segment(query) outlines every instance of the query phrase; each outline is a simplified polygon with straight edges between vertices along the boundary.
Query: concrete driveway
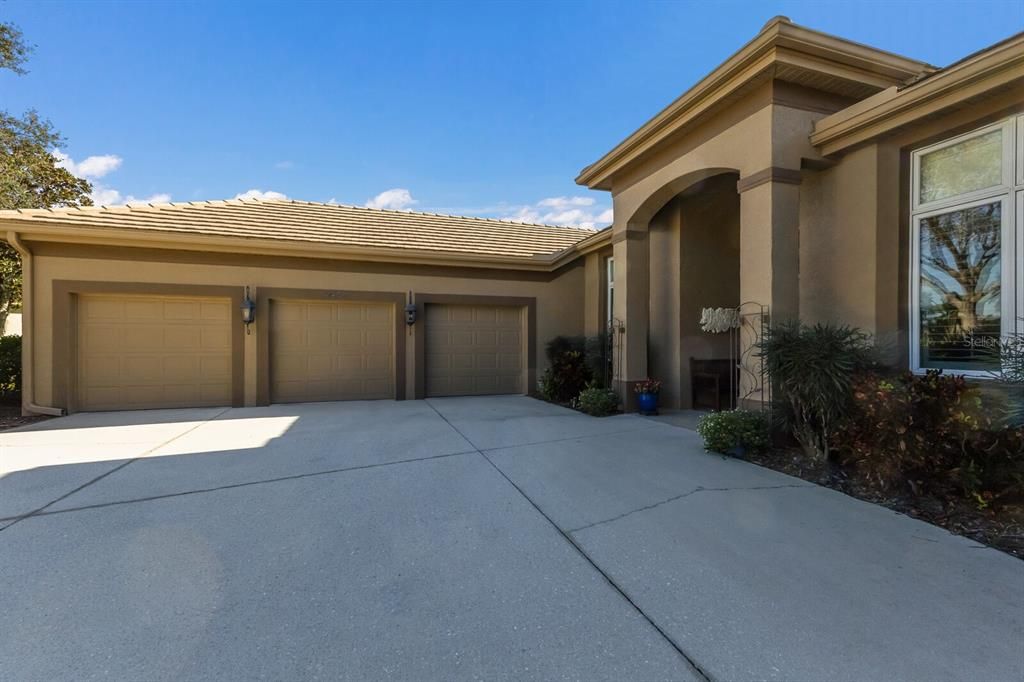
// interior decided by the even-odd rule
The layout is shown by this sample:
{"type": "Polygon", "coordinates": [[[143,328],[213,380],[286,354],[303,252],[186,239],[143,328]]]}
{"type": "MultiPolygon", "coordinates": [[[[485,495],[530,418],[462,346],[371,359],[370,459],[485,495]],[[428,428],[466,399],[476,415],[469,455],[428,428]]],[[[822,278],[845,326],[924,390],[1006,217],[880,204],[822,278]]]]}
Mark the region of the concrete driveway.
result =
{"type": "Polygon", "coordinates": [[[354,679],[439,680],[478,679],[671,680],[1020,680],[1024,675],[1024,562],[920,522],[765,469],[703,453],[694,432],[635,416],[595,419],[527,398],[499,397],[76,415],[0,435],[0,680],[354,679]]]}

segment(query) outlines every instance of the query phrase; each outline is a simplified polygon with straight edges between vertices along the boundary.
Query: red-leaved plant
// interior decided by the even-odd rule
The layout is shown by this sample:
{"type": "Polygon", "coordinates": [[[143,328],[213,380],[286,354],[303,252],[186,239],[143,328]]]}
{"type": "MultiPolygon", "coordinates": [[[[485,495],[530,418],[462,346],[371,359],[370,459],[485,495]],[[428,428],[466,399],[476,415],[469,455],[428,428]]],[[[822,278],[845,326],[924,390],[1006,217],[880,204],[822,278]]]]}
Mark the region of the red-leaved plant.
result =
{"type": "Polygon", "coordinates": [[[635,382],[634,387],[634,392],[637,394],[659,394],[662,382],[658,380],[650,378],[647,378],[641,381],[635,382]]]}

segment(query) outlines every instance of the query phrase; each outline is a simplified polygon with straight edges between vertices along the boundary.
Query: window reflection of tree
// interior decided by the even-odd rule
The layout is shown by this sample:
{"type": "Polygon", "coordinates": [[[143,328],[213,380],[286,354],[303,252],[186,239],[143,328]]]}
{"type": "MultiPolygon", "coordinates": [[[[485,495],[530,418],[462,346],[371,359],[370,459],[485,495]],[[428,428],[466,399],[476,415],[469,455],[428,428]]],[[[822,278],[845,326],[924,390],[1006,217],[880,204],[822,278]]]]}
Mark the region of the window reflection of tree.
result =
{"type": "Polygon", "coordinates": [[[922,344],[934,359],[974,356],[984,357],[986,341],[998,339],[1000,334],[999,298],[1000,294],[1001,204],[995,203],[956,211],[922,220],[921,237],[921,290],[922,344]]]}

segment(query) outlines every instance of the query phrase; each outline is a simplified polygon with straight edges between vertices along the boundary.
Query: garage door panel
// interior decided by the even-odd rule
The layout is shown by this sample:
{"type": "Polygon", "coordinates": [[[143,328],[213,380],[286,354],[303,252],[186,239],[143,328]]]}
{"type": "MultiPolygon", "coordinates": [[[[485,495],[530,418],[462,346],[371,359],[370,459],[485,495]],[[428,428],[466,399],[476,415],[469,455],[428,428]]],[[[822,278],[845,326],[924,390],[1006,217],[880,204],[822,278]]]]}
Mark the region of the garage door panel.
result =
{"type": "Polygon", "coordinates": [[[393,333],[392,329],[379,328],[381,329],[369,329],[365,332],[363,340],[364,346],[371,348],[387,346],[390,346],[393,333]]]}
{"type": "Polygon", "coordinates": [[[219,354],[217,355],[204,355],[199,358],[200,370],[204,375],[212,379],[220,379],[230,381],[232,369],[231,357],[219,354]]]}
{"type": "MultiPolygon", "coordinates": [[[[312,323],[316,322],[325,323],[335,322],[337,312],[333,304],[327,303],[309,303],[305,305],[305,315],[299,315],[300,319],[305,319],[306,322],[312,323]]],[[[293,304],[285,304],[279,304],[285,307],[293,304]]]]}
{"type": "Polygon", "coordinates": [[[518,372],[522,370],[522,357],[517,354],[502,354],[497,356],[499,369],[518,372]]]}
{"type": "Polygon", "coordinates": [[[155,332],[153,339],[148,342],[152,347],[166,349],[199,350],[203,348],[202,331],[200,327],[180,326],[162,328],[155,327],[150,331],[155,332]]]}
{"type": "Polygon", "coordinates": [[[499,338],[498,342],[500,346],[516,347],[521,345],[522,334],[517,330],[504,330],[499,333],[499,338]]]}
{"type": "MultiPolygon", "coordinates": [[[[123,329],[110,326],[88,326],[80,330],[79,335],[79,340],[80,344],[86,345],[97,348],[105,348],[114,351],[120,350],[122,339],[126,332],[123,329]]],[[[127,333],[131,333],[129,329],[127,333]]]]}
{"type": "Polygon", "coordinates": [[[523,311],[521,307],[469,305],[452,305],[428,304],[426,312],[426,392],[428,396],[524,393],[522,330],[523,311]]]}
{"type": "Polygon", "coordinates": [[[271,400],[275,402],[291,402],[391,398],[395,397],[394,305],[390,303],[369,303],[346,301],[291,301],[281,300],[271,303],[270,373],[271,377],[271,400]]]}
{"type": "MultiPolygon", "coordinates": [[[[81,306],[79,314],[86,319],[100,321],[122,322],[126,314],[126,302],[122,299],[99,299],[89,297],[87,306],[81,306]]],[[[160,319],[161,311],[149,309],[145,306],[138,306],[133,309],[132,319],[160,319]]]]}
{"type": "Polygon", "coordinates": [[[231,300],[194,297],[115,295],[80,295],[78,301],[78,408],[84,410],[108,410],[231,405],[232,399],[231,300]]]}
{"type": "Polygon", "coordinates": [[[233,318],[233,308],[229,303],[223,302],[204,302],[200,304],[200,319],[204,321],[215,321],[230,322],[233,318]]]}
{"type": "Polygon", "coordinates": [[[501,308],[499,311],[498,323],[504,325],[519,325],[522,315],[521,310],[510,308],[501,308]]]}
{"type": "Polygon", "coordinates": [[[201,346],[204,351],[214,351],[230,350],[231,346],[231,336],[230,329],[215,329],[203,328],[200,332],[200,340],[201,346]]]}

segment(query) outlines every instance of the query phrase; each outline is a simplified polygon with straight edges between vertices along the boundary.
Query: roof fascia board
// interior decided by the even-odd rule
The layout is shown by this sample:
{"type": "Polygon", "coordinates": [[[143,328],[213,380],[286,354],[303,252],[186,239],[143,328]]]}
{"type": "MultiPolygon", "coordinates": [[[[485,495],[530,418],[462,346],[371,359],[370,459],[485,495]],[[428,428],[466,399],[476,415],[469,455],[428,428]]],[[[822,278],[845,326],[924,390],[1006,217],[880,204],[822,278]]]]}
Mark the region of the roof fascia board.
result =
{"type": "Polygon", "coordinates": [[[882,51],[779,20],[773,20],[753,39],[685,93],[656,115],[599,160],[582,170],[575,182],[596,189],[610,189],[609,182],[611,174],[633,160],[719,102],[729,94],[781,61],[819,71],[827,67],[830,74],[878,87],[885,87],[920,73],[935,70],[931,65],[882,51]]]}
{"type": "Polygon", "coordinates": [[[303,243],[272,240],[185,234],[179,232],[135,233],[127,235],[123,229],[96,228],[80,226],[44,225],[30,221],[3,220],[5,230],[17,232],[29,241],[109,245],[131,247],[156,248],[281,256],[290,256],[326,259],[441,265],[461,267],[515,269],[546,272],[552,270],[561,252],[543,257],[531,258],[466,254],[456,252],[356,247],[325,243],[303,243]]]}
{"type": "Polygon", "coordinates": [[[971,60],[955,65],[903,90],[892,87],[846,109],[817,121],[810,138],[812,144],[820,148],[822,154],[827,156],[890,131],[907,123],[1024,77],[1024,33],[1013,39],[1003,43],[971,60]]]}

